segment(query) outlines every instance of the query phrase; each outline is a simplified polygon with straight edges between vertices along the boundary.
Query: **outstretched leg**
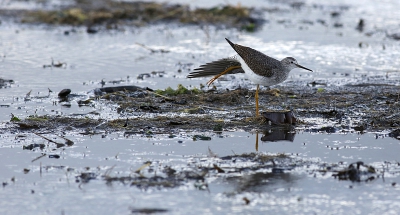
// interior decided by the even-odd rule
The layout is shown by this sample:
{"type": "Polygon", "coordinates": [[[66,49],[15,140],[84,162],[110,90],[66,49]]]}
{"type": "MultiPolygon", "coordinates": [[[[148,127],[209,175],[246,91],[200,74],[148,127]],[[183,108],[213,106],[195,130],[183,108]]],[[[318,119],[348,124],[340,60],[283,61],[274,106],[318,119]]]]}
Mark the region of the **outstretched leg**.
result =
{"type": "Polygon", "coordinates": [[[235,69],[238,69],[242,67],[240,66],[231,66],[233,67],[228,67],[226,70],[219,74],[214,77],[207,82],[208,87],[209,86],[217,79],[221,76],[235,69]]]}
{"type": "Polygon", "coordinates": [[[256,115],[258,118],[259,114],[259,98],[258,94],[259,90],[259,84],[257,84],[257,87],[255,95],[256,110],[256,115]]]}

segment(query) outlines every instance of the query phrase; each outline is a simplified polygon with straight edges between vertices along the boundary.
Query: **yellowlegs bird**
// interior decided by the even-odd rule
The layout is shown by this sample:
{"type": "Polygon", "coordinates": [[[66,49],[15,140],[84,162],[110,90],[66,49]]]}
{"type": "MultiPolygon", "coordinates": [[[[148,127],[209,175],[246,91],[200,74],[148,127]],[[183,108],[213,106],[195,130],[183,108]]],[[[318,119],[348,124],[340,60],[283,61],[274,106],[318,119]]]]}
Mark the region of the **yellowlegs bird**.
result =
{"type": "Polygon", "coordinates": [[[312,72],[313,71],[298,64],[296,60],[292,57],[287,57],[280,61],[270,57],[252,48],[232,43],[229,39],[225,38],[238,55],[231,57],[225,58],[202,65],[186,77],[193,78],[209,76],[215,76],[207,82],[208,87],[217,79],[221,76],[227,74],[245,73],[251,81],[257,85],[255,96],[256,108],[256,117],[259,113],[258,97],[259,85],[268,86],[279,84],[287,79],[290,71],[295,68],[301,68],[312,72]]]}

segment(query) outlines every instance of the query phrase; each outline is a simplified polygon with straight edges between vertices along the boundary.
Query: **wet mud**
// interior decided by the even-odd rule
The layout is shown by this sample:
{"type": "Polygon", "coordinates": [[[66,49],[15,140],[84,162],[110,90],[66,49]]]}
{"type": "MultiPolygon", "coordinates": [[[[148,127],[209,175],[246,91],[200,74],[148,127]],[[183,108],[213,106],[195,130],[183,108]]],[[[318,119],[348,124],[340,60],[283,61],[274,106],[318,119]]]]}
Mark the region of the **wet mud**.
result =
{"type": "Polygon", "coordinates": [[[278,88],[261,90],[260,95],[261,114],[257,118],[255,114],[254,91],[246,89],[226,90],[188,89],[180,85],[175,89],[155,90],[134,86],[124,86],[101,88],[93,90],[98,93],[87,100],[77,100],[72,97],[60,99],[59,106],[74,101],[81,106],[116,105],[115,113],[122,117],[111,120],[99,118],[97,112],[90,112],[79,117],[53,115],[29,116],[24,119],[10,119],[14,123],[6,129],[25,130],[29,129],[38,130],[42,132],[56,131],[62,129],[88,129],[113,131],[140,132],[151,130],[155,132],[172,132],[177,129],[192,130],[204,130],[221,131],[233,129],[248,131],[276,126],[305,128],[314,127],[318,130],[332,133],[351,130],[361,132],[373,131],[397,128],[400,121],[399,108],[400,108],[398,86],[376,86],[372,85],[335,87],[331,90],[329,87],[321,88],[309,86],[302,86],[296,87],[287,85],[278,88]],[[316,118],[322,121],[312,121],[316,118]]]}
{"type": "MultiPolygon", "coordinates": [[[[23,17],[15,21],[26,23],[31,23],[35,24],[42,23],[54,25],[87,26],[87,33],[97,33],[100,28],[107,29],[117,29],[132,25],[138,27],[163,22],[173,22],[185,24],[205,25],[210,24],[242,29],[246,31],[253,31],[260,27],[263,21],[259,16],[260,12],[253,8],[227,5],[218,7],[190,9],[188,5],[166,3],[148,2],[131,2],[104,0],[100,0],[95,2],[89,1],[72,1],[72,5],[63,6],[56,10],[1,10],[0,14],[6,17],[23,17]]],[[[69,30],[66,34],[70,34],[69,30]]]]}

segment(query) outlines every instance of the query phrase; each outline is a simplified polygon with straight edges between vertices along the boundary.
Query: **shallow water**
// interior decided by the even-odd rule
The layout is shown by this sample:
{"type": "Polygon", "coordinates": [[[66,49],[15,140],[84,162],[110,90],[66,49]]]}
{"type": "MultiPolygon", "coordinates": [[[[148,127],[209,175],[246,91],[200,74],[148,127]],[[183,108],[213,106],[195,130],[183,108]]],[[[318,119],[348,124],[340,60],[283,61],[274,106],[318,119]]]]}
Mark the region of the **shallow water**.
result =
{"type": "MultiPolygon", "coordinates": [[[[93,214],[128,213],[129,208],[159,208],[166,209],[172,214],[201,213],[223,214],[230,213],[256,213],[262,211],[274,211],[285,214],[294,213],[308,213],[313,212],[326,214],[346,212],[350,214],[376,212],[394,213],[399,208],[398,199],[400,190],[391,184],[399,179],[397,171],[385,173],[384,177],[367,183],[361,182],[339,181],[328,174],[324,176],[312,170],[319,163],[336,163],[341,162],[345,165],[361,160],[378,168],[382,165],[394,165],[385,162],[395,162],[398,157],[397,153],[400,149],[400,142],[395,139],[373,134],[328,134],[301,132],[296,134],[293,141],[263,142],[260,133],[258,151],[265,153],[286,153],[299,160],[308,160],[309,166],[301,166],[283,173],[274,173],[261,171],[257,173],[245,172],[236,176],[231,174],[223,174],[208,179],[209,192],[195,189],[193,181],[176,189],[150,188],[143,190],[116,182],[108,186],[100,177],[85,184],[75,183],[75,177],[81,172],[93,172],[101,176],[108,169],[113,167],[112,176],[127,176],[140,167],[146,161],[153,161],[151,168],[155,169],[167,165],[179,169],[190,168],[192,162],[206,166],[219,161],[208,156],[209,148],[220,157],[228,155],[255,152],[256,135],[245,132],[200,133],[211,137],[211,141],[193,141],[192,136],[197,133],[182,133],[174,138],[168,138],[168,135],[155,135],[150,138],[138,136],[125,137],[121,134],[106,135],[103,139],[100,134],[88,138],[78,135],[67,136],[76,143],[61,150],[52,151],[51,143],[49,149],[30,151],[22,150],[21,145],[45,142],[35,135],[28,135],[24,140],[12,141],[3,135],[0,159],[3,164],[0,170],[4,181],[8,183],[2,190],[2,196],[8,196],[1,203],[0,211],[4,214],[25,213],[29,214],[46,213],[82,213],[93,214]],[[31,162],[42,153],[61,155],[59,159],[45,157],[31,162]],[[250,205],[244,205],[243,196],[251,201],[250,205]],[[252,181],[257,182],[251,186],[245,186],[252,181]],[[23,168],[30,169],[29,173],[24,173],[23,168]],[[241,176],[240,181],[234,178],[241,176]],[[16,182],[10,181],[13,176],[16,182]],[[18,207],[13,206],[18,202],[18,207]]],[[[227,169],[232,168],[235,164],[230,167],[220,162],[221,167],[227,169]]]]}
{"type": "MultiPolygon", "coordinates": [[[[49,143],[33,133],[19,134],[1,133],[0,169],[3,186],[0,197],[0,214],[129,214],[133,209],[156,208],[168,210],[167,214],[257,214],[261,212],[284,214],[396,214],[400,209],[398,154],[400,147],[399,140],[387,137],[388,131],[361,134],[352,130],[331,134],[315,132],[302,128],[291,133],[292,141],[265,142],[261,140],[266,135],[238,131],[215,133],[178,132],[174,138],[169,138],[170,134],[157,134],[150,137],[138,134],[127,137],[122,133],[86,136],[66,131],[66,137],[74,141],[74,145],[57,149],[52,142],[42,150],[22,150],[23,145],[49,143]],[[175,188],[156,188],[142,189],[117,182],[107,185],[101,176],[111,169],[112,176],[128,176],[149,160],[153,164],[142,172],[148,177],[156,174],[166,165],[178,170],[193,169],[195,165],[208,167],[216,163],[224,169],[255,164],[250,162],[229,163],[210,155],[210,151],[219,157],[252,152],[274,154],[283,153],[302,164],[294,168],[288,168],[282,173],[274,173],[269,169],[256,172],[246,171],[240,174],[210,174],[206,181],[209,191],[196,189],[198,182],[190,181],[175,188]],[[324,166],[337,165],[344,168],[358,160],[376,168],[380,177],[367,182],[338,181],[330,172],[323,174],[324,166]],[[97,177],[87,183],[77,183],[75,178],[84,172],[96,173],[97,177]],[[210,136],[210,141],[192,140],[195,134],[210,136]],[[250,200],[249,206],[245,204],[244,197],[250,200]],[[59,154],[59,159],[47,157],[59,154]],[[36,160],[43,152],[47,155],[36,160]],[[24,168],[30,171],[24,174],[24,168]]],[[[250,1],[245,4],[262,8],[278,7],[291,12],[263,13],[267,21],[259,31],[251,33],[211,26],[183,26],[176,24],[160,24],[137,28],[126,27],[118,31],[101,31],[96,34],[87,34],[85,28],[34,26],[3,22],[0,26],[0,69],[2,78],[15,80],[15,84],[0,90],[0,119],[5,129],[12,114],[24,119],[28,115],[70,115],[96,111],[100,113],[99,118],[111,119],[123,117],[115,112],[115,107],[106,105],[79,108],[75,100],[87,98],[90,91],[101,86],[101,80],[107,82],[105,86],[132,85],[161,89],[178,85],[197,86],[208,79],[185,79],[186,75],[194,68],[209,61],[233,55],[233,51],[223,38],[228,37],[234,42],[255,48],[279,59],[288,56],[294,56],[301,65],[311,68],[314,73],[295,69],[283,86],[296,83],[302,85],[315,80],[334,86],[355,83],[381,83],[399,85],[400,48],[398,42],[387,37],[386,33],[396,33],[399,17],[397,1],[364,1],[332,1],[322,4],[317,1],[308,1],[300,10],[295,10],[287,3],[272,1],[250,1]],[[57,92],[68,87],[77,95],[69,107],[53,105],[53,101],[58,101],[57,92]],[[42,68],[52,60],[67,64],[61,68],[42,68]],[[366,19],[366,29],[362,32],[354,30],[360,18],[366,19]],[[162,72],[143,79],[137,78],[141,73],[162,72]],[[152,53],[147,48],[170,51],[167,53],[152,53]],[[345,24],[342,28],[331,27],[336,21],[345,24]],[[330,15],[335,11],[342,13],[338,18],[330,15]],[[317,19],[325,20],[326,25],[318,24],[317,19]],[[53,92],[47,98],[49,87],[53,92]],[[31,95],[25,100],[27,93],[32,90],[31,95]],[[365,32],[374,32],[366,37],[365,32]]],[[[219,88],[255,87],[240,74],[215,83],[219,88]]],[[[2,8],[49,7],[60,2],[54,1],[50,6],[19,2],[0,5],[2,8]]],[[[191,7],[212,5],[205,1],[193,1],[191,7]]],[[[42,134],[50,139],[62,141],[53,134],[42,134]]],[[[320,121],[319,127],[327,123],[320,121]]]]}

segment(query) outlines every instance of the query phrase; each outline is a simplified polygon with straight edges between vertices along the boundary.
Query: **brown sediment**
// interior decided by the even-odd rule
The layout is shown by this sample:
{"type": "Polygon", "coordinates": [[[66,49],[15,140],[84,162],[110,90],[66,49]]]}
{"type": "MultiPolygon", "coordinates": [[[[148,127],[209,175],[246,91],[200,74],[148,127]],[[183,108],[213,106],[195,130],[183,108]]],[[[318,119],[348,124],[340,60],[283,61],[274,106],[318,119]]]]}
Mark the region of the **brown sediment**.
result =
{"type": "Polygon", "coordinates": [[[255,9],[241,6],[236,6],[228,5],[209,8],[197,8],[192,10],[188,5],[150,2],[126,2],[106,0],[99,0],[97,1],[75,1],[73,5],[61,7],[57,10],[6,10],[0,11],[0,15],[16,17],[23,17],[19,21],[26,23],[42,23],[54,25],[62,25],[83,26],[104,25],[108,28],[117,28],[119,24],[128,25],[142,26],[149,23],[164,22],[174,22],[188,24],[221,24],[230,27],[235,27],[249,31],[253,31],[261,24],[262,20],[254,17],[255,9]]]}

